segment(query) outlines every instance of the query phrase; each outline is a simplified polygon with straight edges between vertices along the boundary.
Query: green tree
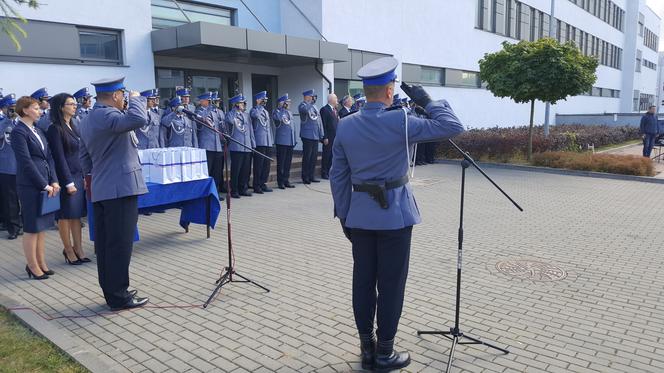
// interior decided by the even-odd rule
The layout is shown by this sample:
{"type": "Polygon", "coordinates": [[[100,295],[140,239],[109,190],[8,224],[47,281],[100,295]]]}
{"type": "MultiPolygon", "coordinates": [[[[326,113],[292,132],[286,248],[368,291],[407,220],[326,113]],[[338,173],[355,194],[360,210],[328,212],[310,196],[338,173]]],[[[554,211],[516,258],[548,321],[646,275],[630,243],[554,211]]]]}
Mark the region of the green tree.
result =
{"type": "Polygon", "coordinates": [[[10,0],[0,0],[0,27],[3,33],[9,37],[19,52],[21,49],[21,45],[17,35],[20,34],[23,38],[27,38],[27,33],[23,29],[19,23],[27,24],[27,20],[21,16],[14,6],[19,5],[26,5],[31,8],[38,8],[39,4],[37,0],[11,0],[16,5],[11,5],[10,0]]]}
{"type": "Polygon", "coordinates": [[[560,100],[565,100],[569,96],[574,96],[590,91],[596,80],[595,72],[598,65],[597,58],[590,56],[584,56],[572,41],[562,44],[551,38],[545,38],[532,42],[524,41],[514,44],[503,42],[503,49],[497,52],[486,54],[479,62],[481,80],[487,83],[487,87],[496,97],[508,97],[518,103],[531,103],[528,151],[528,161],[532,156],[534,105],[536,100],[553,104],[560,100]]]}

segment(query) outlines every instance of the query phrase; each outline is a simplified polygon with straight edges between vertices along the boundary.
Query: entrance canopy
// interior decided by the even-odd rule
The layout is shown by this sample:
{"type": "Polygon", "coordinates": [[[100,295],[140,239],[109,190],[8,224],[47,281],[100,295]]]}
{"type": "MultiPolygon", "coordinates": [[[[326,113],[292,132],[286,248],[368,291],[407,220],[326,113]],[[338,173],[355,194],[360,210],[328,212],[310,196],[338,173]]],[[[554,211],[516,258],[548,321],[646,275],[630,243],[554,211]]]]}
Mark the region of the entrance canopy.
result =
{"type": "Polygon", "coordinates": [[[238,27],[202,22],[195,22],[174,27],[151,31],[152,47],[154,55],[211,60],[257,65],[264,65],[278,67],[283,67],[312,64],[314,62],[344,62],[348,60],[348,46],[343,44],[252,30],[238,27]]]}

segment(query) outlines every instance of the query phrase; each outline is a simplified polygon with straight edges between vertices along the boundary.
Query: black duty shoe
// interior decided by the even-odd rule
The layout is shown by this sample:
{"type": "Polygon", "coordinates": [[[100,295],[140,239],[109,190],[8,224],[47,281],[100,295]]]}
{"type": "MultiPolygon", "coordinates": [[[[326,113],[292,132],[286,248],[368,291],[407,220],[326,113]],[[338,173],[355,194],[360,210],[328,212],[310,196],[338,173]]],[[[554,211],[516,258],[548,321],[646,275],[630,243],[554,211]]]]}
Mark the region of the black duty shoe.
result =
{"type": "Polygon", "coordinates": [[[321,179],[325,179],[328,180],[329,178],[329,176],[327,175],[323,175],[322,174],[321,179]]]}
{"type": "Polygon", "coordinates": [[[232,194],[231,192],[231,197],[237,199],[241,198],[240,197],[240,196],[237,192],[233,192],[232,194]]]}
{"type": "Polygon", "coordinates": [[[254,190],[253,193],[258,194],[264,194],[261,188],[259,187],[254,187],[253,190],[254,190]]]}
{"type": "Polygon", "coordinates": [[[265,185],[261,185],[261,190],[264,192],[271,192],[274,190],[270,188],[265,185]]]}
{"type": "Polygon", "coordinates": [[[9,234],[7,238],[9,240],[13,240],[17,238],[18,237],[18,233],[17,232],[13,232],[9,234]]]}
{"type": "Polygon", "coordinates": [[[277,186],[279,187],[278,188],[283,190],[283,189],[287,188],[283,185],[281,184],[277,186]]]}
{"type": "Polygon", "coordinates": [[[149,302],[149,298],[145,297],[137,297],[133,296],[130,300],[125,303],[124,305],[116,307],[110,307],[112,311],[116,311],[120,310],[136,308],[144,306],[149,302]]]}
{"type": "Polygon", "coordinates": [[[224,201],[225,199],[223,195],[219,195],[219,201],[224,201]]]}
{"type": "Polygon", "coordinates": [[[408,352],[395,352],[393,348],[394,339],[387,341],[378,341],[374,366],[375,372],[387,372],[398,369],[404,368],[410,364],[410,357],[408,352]]]}
{"type": "Polygon", "coordinates": [[[374,334],[370,333],[365,335],[360,333],[360,338],[361,364],[362,368],[366,370],[373,370],[376,350],[376,340],[374,334]]]}
{"type": "Polygon", "coordinates": [[[303,184],[311,184],[311,181],[307,180],[303,180],[303,182],[302,180],[303,184]]]}
{"type": "Polygon", "coordinates": [[[129,293],[130,297],[135,298],[136,294],[137,294],[137,290],[130,290],[129,292],[128,290],[128,295],[129,293]]]}
{"type": "Polygon", "coordinates": [[[246,191],[243,192],[242,193],[241,191],[240,196],[244,196],[248,197],[252,196],[252,192],[246,191]]]}
{"type": "Polygon", "coordinates": [[[318,179],[312,179],[311,182],[316,183],[320,183],[320,180],[318,179]]]}
{"type": "Polygon", "coordinates": [[[295,185],[288,183],[284,185],[286,186],[284,187],[289,188],[295,188],[295,185]]]}

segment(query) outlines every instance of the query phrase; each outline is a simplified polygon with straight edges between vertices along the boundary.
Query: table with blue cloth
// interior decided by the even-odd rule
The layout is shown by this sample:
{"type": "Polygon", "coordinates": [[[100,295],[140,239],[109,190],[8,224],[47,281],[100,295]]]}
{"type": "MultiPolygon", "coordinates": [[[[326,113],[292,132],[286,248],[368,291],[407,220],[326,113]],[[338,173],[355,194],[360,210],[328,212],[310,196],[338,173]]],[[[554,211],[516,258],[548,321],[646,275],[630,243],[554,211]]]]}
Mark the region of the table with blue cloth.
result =
{"type": "MultiPolygon", "coordinates": [[[[181,212],[179,225],[188,233],[189,223],[205,224],[207,228],[207,238],[210,238],[210,228],[214,228],[220,212],[221,208],[215,182],[211,177],[205,179],[168,184],[162,184],[146,183],[149,193],[138,196],[138,203],[139,213],[146,213],[165,210],[171,208],[180,208],[181,212]]],[[[92,211],[92,204],[88,198],[88,216],[90,240],[94,242],[94,215],[92,211]]],[[[139,241],[138,227],[136,228],[134,240],[139,241]]]]}

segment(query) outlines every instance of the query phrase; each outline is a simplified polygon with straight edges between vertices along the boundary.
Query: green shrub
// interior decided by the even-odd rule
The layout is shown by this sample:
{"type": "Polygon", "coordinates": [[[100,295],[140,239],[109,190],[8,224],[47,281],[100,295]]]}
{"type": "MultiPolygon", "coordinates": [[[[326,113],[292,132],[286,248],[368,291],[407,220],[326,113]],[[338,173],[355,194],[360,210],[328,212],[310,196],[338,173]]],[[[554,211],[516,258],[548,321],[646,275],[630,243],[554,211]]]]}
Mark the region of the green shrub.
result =
{"type": "Polygon", "coordinates": [[[532,165],[537,166],[578,170],[642,176],[654,176],[654,166],[650,158],[633,155],[603,154],[582,153],[570,152],[546,152],[533,155],[532,165]]]}

